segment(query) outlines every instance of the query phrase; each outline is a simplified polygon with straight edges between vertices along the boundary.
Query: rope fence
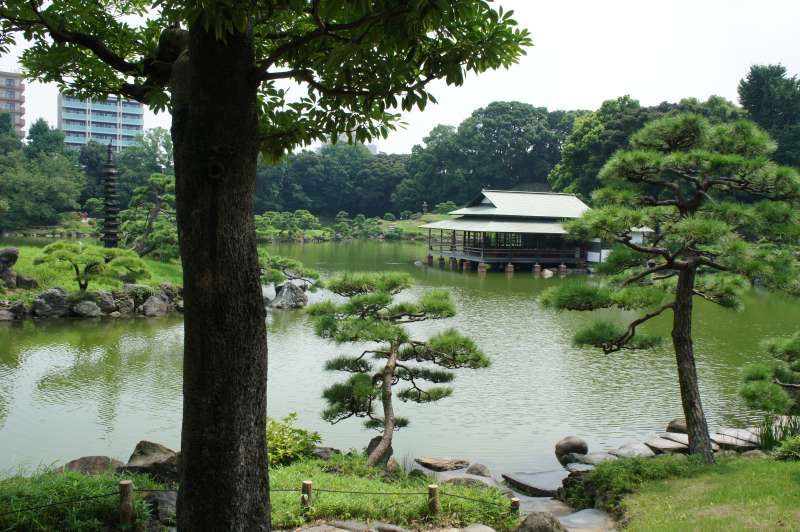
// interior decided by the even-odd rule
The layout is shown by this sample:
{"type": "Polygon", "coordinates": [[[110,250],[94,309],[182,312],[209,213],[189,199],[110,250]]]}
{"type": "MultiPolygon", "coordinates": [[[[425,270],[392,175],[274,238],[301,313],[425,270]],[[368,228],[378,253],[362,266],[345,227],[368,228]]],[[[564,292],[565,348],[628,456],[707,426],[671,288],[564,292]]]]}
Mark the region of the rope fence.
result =
{"type": "MultiPolygon", "coordinates": [[[[299,488],[270,488],[270,492],[299,493],[301,508],[306,512],[311,510],[315,493],[329,493],[353,495],[402,497],[407,496],[427,496],[427,504],[430,515],[435,515],[441,512],[441,497],[450,497],[498,507],[505,507],[505,505],[494,501],[469,497],[439,490],[439,486],[435,484],[429,484],[427,492],[379,492],[338,490],[323,488],[314,488],[313,481],[305,480],[299,488]]],[[[173,489],[136,489],[131,480],[123,480],[119,482],[117,491],[93,496],[67,499],[46,504],[28,507],[0,513],[0,518],[22,513],[34,512],[57,506],[75,504],[115,496],[119,497],[119,523],[123,525],[130,525],[133,519],[134,499],[134,493],[167,492],[173,492],[178,491],[173,489]]],[[[510,499],[511,506],[509,514],[519,515],[520,505],[520,500],[515,497],[510,499]]]]}

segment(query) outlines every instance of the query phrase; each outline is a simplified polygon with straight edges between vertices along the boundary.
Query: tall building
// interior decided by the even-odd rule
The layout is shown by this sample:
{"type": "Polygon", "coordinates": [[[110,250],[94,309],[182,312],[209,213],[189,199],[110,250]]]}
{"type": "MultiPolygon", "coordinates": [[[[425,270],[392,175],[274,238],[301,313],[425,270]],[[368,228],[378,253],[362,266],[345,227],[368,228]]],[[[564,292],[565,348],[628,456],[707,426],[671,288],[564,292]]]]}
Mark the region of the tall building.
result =
{"type": "Polygon", "coordinates": [[[84,100],[71,96],[58,94],[58,126],[65,134],[65,143],[67,147],[77,149],[91,141],[106,145],[110,142],[115,150],[132,145],[136,137],[143,132],[143,105],[135,101],[113,97],[106,100],[84,100]]]}
{"type": "Polygon", "coordinates": [[[25,98],[24,94],[25,86],[19,73],[0,71],[0,113],[7,112],[11,114],[13,123],[20,137],[24,139],[25,133],[24,106],[25,98]]]}

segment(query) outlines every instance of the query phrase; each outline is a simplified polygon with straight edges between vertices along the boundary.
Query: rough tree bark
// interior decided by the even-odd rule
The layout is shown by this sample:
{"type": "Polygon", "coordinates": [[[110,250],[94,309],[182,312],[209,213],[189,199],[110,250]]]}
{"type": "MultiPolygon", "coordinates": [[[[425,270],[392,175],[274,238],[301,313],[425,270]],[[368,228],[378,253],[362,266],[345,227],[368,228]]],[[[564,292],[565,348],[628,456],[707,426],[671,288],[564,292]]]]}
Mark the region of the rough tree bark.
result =
{"type": "Polygon", "coordinates": [[[394,345],[390,348],[386,364],[382,373],[381,396],[384,424],[384,430],[380,441],[368,457],[368,465],[375,466],[391,445],[392,440],[395,428],[395,416],[393,410],[393,398],[392,387],[394,383],[397,360],[398,347],[394,345]]]}
{"type": "Polygon", "coordinates": [[[220,42],[198,22],[189,32],[188,50],[174,64],[170,87],[173,100],[172,134],[175,156],[177,217],[184,277],[185,328],[180,490],[178,500],[178,528],[182,530],[266,531],[270,530],[267,451],[265,442],[267,355],[265,313],[260,291],[256,243],[252,208],[258,147],[257,107],[253,41],[249,33],[229,34],[220,42]]]}
{"type": "Polygon", "coordinates": [[[682,404],[688,431],[690,453],[701,455],[707,463],[714,463],[714,458],[706,420],[702,406],[695,363],[691,330],[692,326],[693,294],[696,270],[694,266],[690,264],[679,272],[676,291],[676,300],[673,310],[674,316],[672,333],[673,343],[676,355],[678,376],[681,392],[682,404]]]}

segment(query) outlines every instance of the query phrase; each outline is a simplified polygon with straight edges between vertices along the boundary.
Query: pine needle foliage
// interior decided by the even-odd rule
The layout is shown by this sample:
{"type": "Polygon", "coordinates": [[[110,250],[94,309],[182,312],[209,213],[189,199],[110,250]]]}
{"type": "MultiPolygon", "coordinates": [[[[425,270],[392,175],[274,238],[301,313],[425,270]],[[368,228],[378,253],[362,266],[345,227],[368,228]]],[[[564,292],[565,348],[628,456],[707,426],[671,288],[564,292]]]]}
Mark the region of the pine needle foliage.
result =
{"type": "Polygon", "coordinates": [[[774,363],[770,365],[753,365],[745,371],[745,383],[742,389],[742,395],[749,406],[775,414],[800,415],[800,357],[800,331],[786,338],[776,338],[766,341],[764,345],[765,349],[774,359],[774,363]]]}
{"type": "MultiPolygon", "coordinates": [[[[691,329],[694,298],[700,298],[726,308],[741,309],[741,293],[753,285],[796,294],[800,291],[800,235],[797,204],[800,199],[800,180],[794,169],[777,165],[769,159],[776,147],[769,135],[748,120],[712,125],[702,117],[691,113],[663,117],[647,124],[631,138],[631,149],[618,151],[606,163],[599,175],[604,187],[593,194],[595,208],[566,225],[572,237],[580,239],[598,238],[624,249],[603,267],[604,281],[597,283],[564,283],[542,293],[541,303],[560,310],[591,310],[613,307],[644,312],[624,329],[603,321],[577,333],[575,343],[599,346],[607,353],[627,348],[640,348],[655,345],[654,339],[642,336],[640,326],[670,310],[673,315],[672,337],[678,364],[678,373],[692,452],[701,452],[708,461],[713,461],[707,426],[700,402],[691,329]],[[644,240],[635,238],[636,233],[647,235],[644,240]]],[[[782,404],[782,394],[776,392],[769,395],[772,404],[782,404]]],[[[750,393],[763,383],[749,383],[750,393]]]]}
{"type": "Polygon", "coordinates": [[[327,300],[308,306],[307,311],[314,323],[316,333],[337,343],[367,343],[371,346],[356,356],[340,355],[324,363],[327,370],[351,373],[347,379],[324,390],[323,396],[328,405],[321,416],[333,424],[353,417],[363,418],[365,427],[382,432],[381,442],[372,452],[368,459],[373,466],[391,444],[394,431],[408,425],[408,419],[395,415],[393,400],[395,396],[403,402],[433,403],[453,394],[452,387],[439,385],[452,383],[455,376],[451,370],[467,368],[476,369],[488,367],[490,361],[474,342],[454,329],[447,329],[425,341],[414,340],[404,326],[409,323],[455,316],[455,308],[446,290],[429,290],[414,300],[395,301],[395,296],[412,285],[409,275],[398,273],[345,273],[327,281],[325,288],[346,299],[340,303],[327,300]],[[403,386],[395,393],[395,386],[403,386]]]}

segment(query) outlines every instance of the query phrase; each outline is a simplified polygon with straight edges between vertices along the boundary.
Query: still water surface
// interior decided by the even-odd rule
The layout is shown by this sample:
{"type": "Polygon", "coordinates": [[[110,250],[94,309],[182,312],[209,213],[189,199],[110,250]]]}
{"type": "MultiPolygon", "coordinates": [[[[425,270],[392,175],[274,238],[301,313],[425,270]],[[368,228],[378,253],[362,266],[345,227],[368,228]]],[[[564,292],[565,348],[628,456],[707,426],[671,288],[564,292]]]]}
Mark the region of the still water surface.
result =
{"type": "MultiPolygon", "coordinates": [[[[349,243],[274,246],[273,252],[295,257],[326,274],[344,270],[393,270],[410,272],[417,284],[409,295],[434,286],[448,288],[459,312],[453,319],[412,324],[411,330],[420,339],[452,325],[471,335],[494,362],[488,370],[459,370],[453,396],[433,405],[398,404],[397,412],[411,419],[411,425],[395,435],[395,455],[403,462],[421,455],[461,457],[485,463],[496,471],[535,471],[555,466],[553,444],[568,433],[585,438],[594,450],[644,438],[681,414],[674,362],[668,343],[654,352],[626,352],[610,355],[570,345],[573,332],[590,318],[587,314],[555,312],[541,308],[534,296],[557,280],[534,279],[528,274],[478,276],[413,266],[424,254],[424,246],[414,243],[353,242],[349,243]]],[[[178,316],[163,319],[29,321],[0,325],[0,475],[94,453],[126,458],[138,440],[148,439],[179,448],[181,397],[182,321],[178,316]]],[[[711,424],[743,422],[753,417],[737,395],[743,366],[765,358],[757,348],[762,337],[793,333],[800,317],[800,305],[784,297],[750,294],[745,312],[736,313],[705,304],[698,305],[695,323],[697,354],[703,398],[711,424]]],[[[308,320],[301,311],[275,311],[269,321],[269,414],[276,418],[297,411],[300,425],[321,432],[327,445],[345,448],[363,447],[372,435],[352,419],[331,426],[320,419],[322,389],[343,376],[321,370],[326,357],[357,351],[353,346],[336,346],[315,336],[308,320]]],[[[667,332],[668,317],[650,327],[651,332],[667,332]]],[[[609,316],[621,321],[634,315],[608,311],[609,316]]],[[[327,297],[323,290],[311,298],[327,297]]]]}

